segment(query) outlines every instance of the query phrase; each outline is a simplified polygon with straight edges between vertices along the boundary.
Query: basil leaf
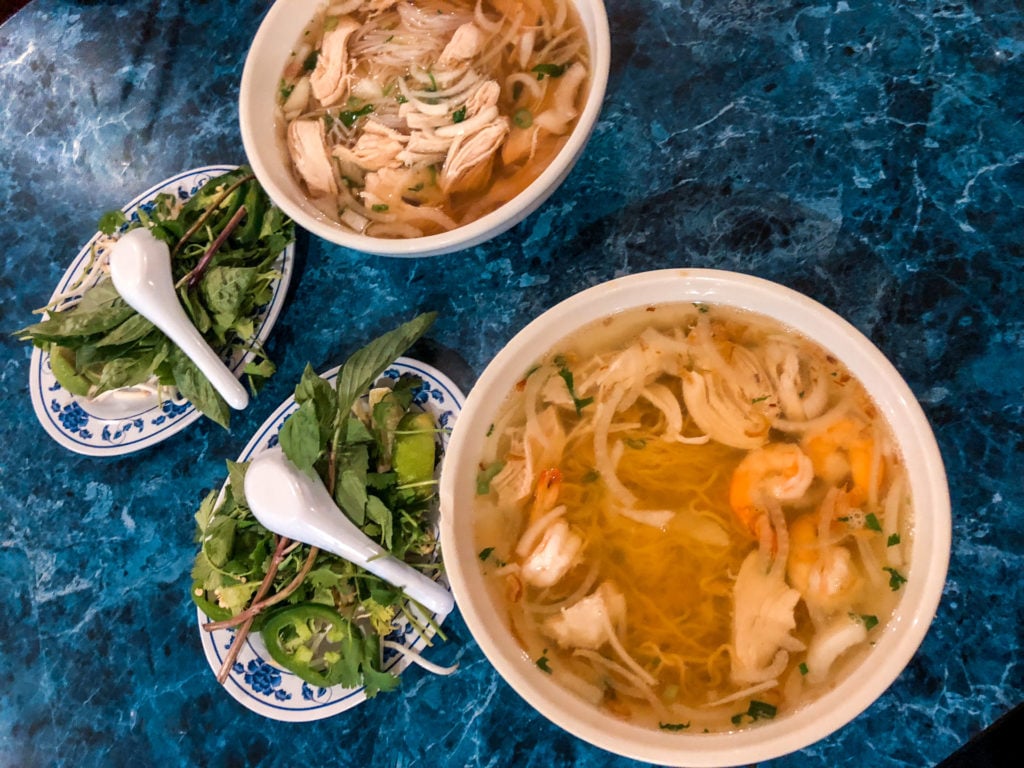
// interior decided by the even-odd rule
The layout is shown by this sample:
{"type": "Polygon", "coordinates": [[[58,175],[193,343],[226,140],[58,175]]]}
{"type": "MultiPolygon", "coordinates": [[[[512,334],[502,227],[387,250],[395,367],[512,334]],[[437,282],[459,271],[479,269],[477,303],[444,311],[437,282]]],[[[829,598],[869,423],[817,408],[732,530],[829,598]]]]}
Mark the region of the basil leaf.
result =
{"type": "MultiPolygon", "coordinates": [[[[336,413],[345,418],[357,398],[366,391],[392,362],[404,352],[427,331],[437,317],[435,312],[422,314],[393,330],[384,334],[351,355],[339,372],[337,380],[337,394],[336,413]]],[[[337,435],[340,425],[337,421],[334,428],[337,435]]]]}
{"type": "Polygon", "coordinates": [[[230,416],[229,408],[224,400],[207,379],[187,356],[175,347],[170,357],[171,369],[175,384],[182,395],[204,414],[223,427],[227,428],[230,416]]]}
{"type": "Polygon", "coordinates": [[[132,343],[144,338],[155,330],[155,326],[142,315],[133,314],[93,344],[97,347],[112,346],[132,343]]]}
{"type": "Polygon", "coordinates": [[[244,485],[245,475],[249,466],[249,462],[239,462],[228,460],[226,464],[228,470],[231,493],[235,501],[239,504],[248,507],[244,494],[244,485]]]}
{"type": "Polygon", "coordinates": [[[116,327],[136,312],[119,300],[112,304],[101,304],[91,307],[82,303],[66,311],[52,313],[48,319],[29,326],[19,331],[18,336],[21,340],[37,339],[62,343],[67,346],[76,346],[75,338],[106,332],[116,327]]]}
{"type": "Polygon", "coordinates": [[[328,382],[317,374],[312,367],[307,363],[294,394],[296,401],[301,404],[312,401],[318,424],[321,444],[326,444],[332,434],[334,418],[334,390],[328,382]]]}
{"type": "Polygon", "coordinates": [[[226,330],[232,326],[235,318],[243,306],[259,271],[257,267],[235,267],[221,266],[207,269],[199,285],[199,290],[206,306],[214,317],[219,319],[218,325],[226,330]]]}
{"type": "Polygon", "coordinates": [[[319,425],[313,401],[306,401],[286,419],[279,433],[279,442],[285,456],[298,468],[312,476],[314,469],[314,465],[322,453],[319,425]]]}
{"type": "Polygon", "coordinates": [[[366,510],[366,516],[380,527],[381,532],[380,537],[381,543],[384,548],[390,551],[393,546],[393,516],[391,510],[377,497],[372,495],[367,497],[366,510]]]}
{"type": "Polygon", "coordinates": [[[363,525],[366,519],[366,508],[367,502],[366,479],[369,460],[369,453],[366,444],[346,445],[336,449],[336,482],[333,496],[340,509],[347,515],[352,522],[359,526],[363,525]]]}

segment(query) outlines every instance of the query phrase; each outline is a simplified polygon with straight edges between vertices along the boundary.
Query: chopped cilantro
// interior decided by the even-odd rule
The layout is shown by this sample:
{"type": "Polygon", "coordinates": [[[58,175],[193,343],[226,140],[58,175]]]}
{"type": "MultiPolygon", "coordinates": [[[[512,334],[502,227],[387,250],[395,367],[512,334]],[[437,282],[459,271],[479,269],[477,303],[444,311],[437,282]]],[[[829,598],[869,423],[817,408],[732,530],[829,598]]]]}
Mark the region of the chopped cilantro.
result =
{"type": "Polygon", "coordinates": [[[880,532],[883,530],[877,516],[873,513],[868,513],[865,517],[865,527],[870,530],[880,532]]]}
{"type": "Polygon", "coordinates": [[[359,118],[371,114],[374,110],[373,104],[367,104],[358,109],[346,110],[340,112],[337,117],[346,127],[351,128],[359,118]]]}
{"type": "Polygon", "coordinates": [[[888,537],[887,542],[887,546],[891,547],[899,545],[901,541],[899,533],[893,533],[888,537]]]}
{"type": "Polygon", "coordinates": [[[480,551],[478,556],[481,561],[486,561],[490,557],[494,550],[494,547],[487,547],[480,551]]]}
{"type": "Polygon", "coordinates": [[[763,719],[773,719],[776,715],[777,711],[777,707],[768,703],[754,699],[752,699],[746,712],[736,714],[731,719],[732,723],[738,725],[742,722],[744,717],[749,717],[751,722],[763,719]]]}
{"type": "Polygon", "coordinates": [[[809,671],[808,667],[806,662],[801,662],[798,668],[801,675],[807,675],[809,671]]]}
{"type": "Polygon", "coordinates": [[[457,124],[463,122],[466,118],[467,108],[464,104],[463,106],[453,112],[452,117],[453,123],[457,124]]]}
{"type": "Polygon", "coordinates": [[[894,568],[889,567],[885,567],[882,569],[890,574],[889,584],[891,591],[898,591],[907,580],[907,579],[894,568]]]}
{"type": "Polygon", "coordinates": [[[576,393],[574,388],[573,375],[567,366],[565,358],[560,355],[554,359],[554,363],[559,367],[559,375],[565,383],[577,413],[580,414],[583,408],[592,403],[594,399],[593,397],[583,398],[579,398],[576,393]]]}
{"type": "Polygon", "coordinates": [[[548,657],[546,655],[546,649],[542,652],[542,656],[536,661],[536,666],[544,672],[548,674],[552,673],[550,666],[548,657]]]}

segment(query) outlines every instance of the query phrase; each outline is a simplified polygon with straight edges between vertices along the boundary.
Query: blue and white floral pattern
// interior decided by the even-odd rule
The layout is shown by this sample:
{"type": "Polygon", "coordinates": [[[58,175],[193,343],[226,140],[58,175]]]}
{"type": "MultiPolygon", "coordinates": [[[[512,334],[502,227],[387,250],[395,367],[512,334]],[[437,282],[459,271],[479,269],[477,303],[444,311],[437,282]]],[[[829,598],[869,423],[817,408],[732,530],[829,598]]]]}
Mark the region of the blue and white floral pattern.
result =
{"type": "MultiPolygon", "coordinates": [[[[361,703],[366,698],[364,688],[350,689],[339,686],[325,688],[311,686],[290,672],[276,667],[257,632],[247,636],[224,685],[230,695],[249,709],[272,719],[296,722],[317,720],[341,713],[361,703]]],[[[448,435],[461,410],[464,398],[460,390],[443,374],[429,365],[403,356],[385,371],[382,378],[395,379],[404,374],[419,376],[423,383],[415,389],[414,399],[423,409],[432,413],[444,429],[441,435],[442,445],[447,447],[448,435]]],[[[287,417],[299,407],[290,397],[260,427],[240,454],[237,461],[246,461],[277,444],[279,432],[287,417]]],[[[210,619],[198,608],[197,617],[204,652],[213,672],[218,672],[236,636],[233,630],[204,631],[201,626],[210,619]]],[[[426,643],[408,623],[386,638],[420,652],[426,643]]],[[[409,664],[409,660],[396,651],[384,649],[384,668],[400,674],[409,664]]],[[[339,368],[334,368],[320,375],[334,384],[339,368]]],[[[446,615],[437,614],[431,618],[439,627],[446,615]]],[[[433,628],[428,628],[428,637],[434,634],[433,628]]]]}
{"type": "MultiPolygon", "coordinates": [[[[62,388],[52,373],[48,354],[34,348],[30,368],[30,393],[35,413],[47,433],[61,445],[78,453],[97,456],[116,456],[143,449],[170,437],[199,419],[202,415],[186,400],[167,397],[159,402],[155,396],[143,402],[132,412],[117,418],[110,418],[86,398],[79,397],[62,388]]],[[[175,194],[181,201],[192,197],[208,180],[236,169],[235,165],[217,165],[188,170],[161,182],[137,197],[122,208],[130,220],[137,220],[139,210],[151,210],[158,194],[165,193],[175,194]]],[[[265,342],[283,306],[294,264],[294,245],[289,245],[280,258],[281,279],[274,285],[272,298],[257,320],[257,337],[260,343],[265,342]]],[[[97,232],[81,250],[61,279],[50,301],[63,293],[79,279],[90,261],[92,247],[102,235],[97,232]]],[[[253,354],[236,354],[228,363],[239,374],[253,354]]]]}

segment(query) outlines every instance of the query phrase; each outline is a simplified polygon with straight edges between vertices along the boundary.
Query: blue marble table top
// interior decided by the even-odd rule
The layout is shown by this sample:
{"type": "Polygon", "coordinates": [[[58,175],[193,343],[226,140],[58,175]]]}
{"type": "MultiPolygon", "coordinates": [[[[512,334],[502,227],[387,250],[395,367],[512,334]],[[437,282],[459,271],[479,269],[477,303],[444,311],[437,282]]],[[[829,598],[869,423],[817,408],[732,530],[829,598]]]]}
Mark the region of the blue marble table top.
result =
{"type": "Polygon", "coordinates": [[[772,768],[861,764],[864,754],[875,767],[934,765],[1024,699],[1024,276],[1024,14],[1018,4],[992,0],[880,2],[869,0],[607,0],[614,52],[604,111],[585,154],[565,184],[543,208],[497,240],[464,252],[426,260],[392,260],[360,255],[301,234],[294,292],[268,345],[280,372],[228,432],[204,421],[155,448],[127,457],[100,460],[67,452],[46,436],[31,411],[28,389],[29,348],[7,334],[30,321],[102,213],[183,168],[244,160],[237,122],[237,87],[248,43],[269,3],[256,1],[35,0],[0,27],[0,329],[0,764],[14,766],[241,765],[315,764],[417,766],[632,766],[562,732],[524,704],[488,665],[456,614],[446,624],[451,636],[430,658],[461,667],[451,679],[409,670],[400,693],[379,697],[342,716],[309,724],[285,724],[251,714],[222,691],[202,656],[189,589],[195,506],[224,477],[224,465],[291,390],[307,361],[321,370],[336,364],[365,340],[424,309],[441,312],[426,349],[433,361],[467,391],[498,348],[532,317],[579,289],[622,274],[677,264],[732,269],[783,282],[837,310],[876,342],[905,376],[935,428],[950,480],[954,526],[949,576],[935,622],[913,662],[879,701],[831,738],[771,763],[772,768]]]}

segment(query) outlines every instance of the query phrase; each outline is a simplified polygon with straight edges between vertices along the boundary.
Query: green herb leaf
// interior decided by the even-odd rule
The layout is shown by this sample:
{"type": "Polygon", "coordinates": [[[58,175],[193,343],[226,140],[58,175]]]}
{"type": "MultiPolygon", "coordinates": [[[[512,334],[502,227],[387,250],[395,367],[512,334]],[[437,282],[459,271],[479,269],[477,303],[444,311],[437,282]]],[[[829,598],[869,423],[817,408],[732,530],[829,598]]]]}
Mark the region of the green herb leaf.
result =
{"type": "Polygon", "coordinates": [[[557,64],[539,64],[533,67],[531,71],[537,74],[537,80],[542,80],[546,76],[557,78],[562,76],[566,70],[566,66],[557,64]]]}
{"type": "Polygon", "coordinates": [[[901,573],[894,568],[889,567],[885,567],[882,569],[889,573],[890,577],[889,582],[890,589],[893,591],[897,591],[908,581],[901,573]]]}
{"type": "Polygon", "coordinates": [[[422,314],[393,330],[384,334],[351,355],[339,372],[337,380],[337,394],[336,413],[347,415],[356,399],[371,386],[392,361],[402,354],[429,329],[436,317],[436,312],[422,314]]]}
{"type": "Polygon", "coordinates": [[[351,128],[359,118],[373,113],[374,109],[373,104],[367,104],[360,108],[352,110],[345,110],[338,113],[337,117],[347,128],[351,128]]]}
{"type": "Polygon", "coordinates": [[[169,360],[175,384],[181,394],[206,416],[227,429],[230,417],[229,408],[223,398],[189,358],[175,346],[170,355],[169,360]]]}
{"type": "Polygon", "coordinates": [[[286,457],[299,469],[311,475],[314,471],[314,466],[321,454],[320,428],[314,401],[306,400],[285,421],[279,433],[279,444],[286,457]]]}
{"type": "Polygon", "coordinates": [[[777,709],[774,705],[758,700],[751,700],[747,711],[735,715],[731,718],[732,724],[739,725],[747,717],[752,722],[762,719],[773,719],[777,713],[777,709]]]}
{"type": "Polygon", "coordinates": [[[579,398],[576,393],[574,387],[573,375],[567,366],[564,359],[559,356],[555,358],[555,363],[559,368],[558,373],[565,383],[578,415],[582,409],[593,402],[594,397],[579,398]]]}
{"type": "Polygon", "coordinates": [[[865,528],[873,531],[880,532],[882,531],[882,527],[877,517],[874,513],[869,513],[864,516],[865,528]]]}

